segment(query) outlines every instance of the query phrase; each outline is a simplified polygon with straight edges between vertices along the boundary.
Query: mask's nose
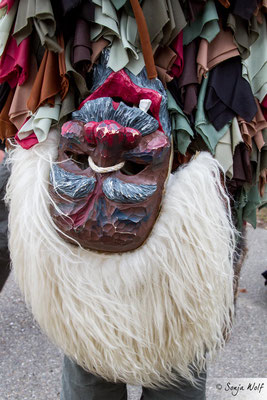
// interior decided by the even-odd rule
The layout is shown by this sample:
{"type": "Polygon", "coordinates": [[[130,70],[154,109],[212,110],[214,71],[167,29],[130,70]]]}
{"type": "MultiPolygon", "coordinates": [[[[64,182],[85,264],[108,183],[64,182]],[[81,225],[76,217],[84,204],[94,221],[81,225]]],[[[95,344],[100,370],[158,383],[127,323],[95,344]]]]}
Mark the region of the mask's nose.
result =
{"type": "Polygon", "coordinates": [[[84,123],[81,121],[68,121],[62,125],[61,131],[61,135],[65,138],[70,140],[73,139],[79,143],[83,143],[84,141],[84,133],[85,135],[84,127],[84,123]]]}
{"type": "Polygon", "coordinates": [[[140,141],[142,136],[140,132],[132,128],[126,128],[114,121],[107,120],[100,122],[90,122],[84,125],[85,133],[85,138],[90,146],[96,149],[91,153],[91,157],[95,163],[100,167],[108,167],[120,163],[123,159],[123,154],[124,152],[137,146],[140,141]]]}

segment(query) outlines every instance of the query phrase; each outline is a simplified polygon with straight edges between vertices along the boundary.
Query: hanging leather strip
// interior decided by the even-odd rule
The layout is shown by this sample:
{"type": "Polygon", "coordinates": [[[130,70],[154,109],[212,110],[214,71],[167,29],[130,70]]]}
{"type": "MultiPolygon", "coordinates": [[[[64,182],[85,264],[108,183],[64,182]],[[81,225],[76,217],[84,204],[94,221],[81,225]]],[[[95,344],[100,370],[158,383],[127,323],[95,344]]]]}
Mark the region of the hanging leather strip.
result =
{"type": "Polygon", "coordinates": [[[153,79],[157,77],[157,73],[154,61],[153,53],[147,26],[142,9],[140,5],[138,0],[130,0],[137,24],[141,45],[144,58],[148,77],[149,79],[153,79]]]}

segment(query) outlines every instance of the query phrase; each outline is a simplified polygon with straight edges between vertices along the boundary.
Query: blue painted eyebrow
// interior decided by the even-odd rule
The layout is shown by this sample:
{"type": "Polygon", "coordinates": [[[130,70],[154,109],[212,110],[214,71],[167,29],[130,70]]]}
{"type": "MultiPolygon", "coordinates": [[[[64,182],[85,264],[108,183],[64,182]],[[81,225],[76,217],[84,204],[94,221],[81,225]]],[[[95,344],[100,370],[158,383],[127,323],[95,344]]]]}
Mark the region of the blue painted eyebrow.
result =
{"type": "Polygon", "coordinates": [[[72,113],[72,119],[77,120],[81,120],[86,123],[92,121],[100,122],[104,120],[113,120],[125,127],[129,127],[133,128],[137,130],[144,136],[149,134],[155,131],[159,128],[159,123],[154,117],[147,113],[136,107],[130,107],[120,101],[118,108],[114,110],[112,98],[108,97],[103,97],[97,99],[91,100],[85,103],[80,110],[78,110],[72,113]]]}

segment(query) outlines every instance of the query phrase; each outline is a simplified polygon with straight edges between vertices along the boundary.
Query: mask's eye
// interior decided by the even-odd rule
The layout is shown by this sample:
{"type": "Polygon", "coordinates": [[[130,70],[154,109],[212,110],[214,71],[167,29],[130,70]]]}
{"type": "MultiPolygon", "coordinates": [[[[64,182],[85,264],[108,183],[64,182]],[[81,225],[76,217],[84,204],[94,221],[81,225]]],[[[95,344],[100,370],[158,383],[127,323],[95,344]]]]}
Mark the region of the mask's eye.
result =
{"type": "Polygon", "coordinates": [[[120,172],[125,175],[136,175],[145,169],[148,165],[146,164],[142,164],[127,160],[124,165],[122,169],[120,169],[120,172]]]}
{"type": "Polygon", "coordinates": [[[84,170],[88,168],[89,166],[88,159],[88,155],[86,154],[82,154],[74,153],[70,151],[65,151],[65,155],[75,163],[80,169],[84,170]]]}

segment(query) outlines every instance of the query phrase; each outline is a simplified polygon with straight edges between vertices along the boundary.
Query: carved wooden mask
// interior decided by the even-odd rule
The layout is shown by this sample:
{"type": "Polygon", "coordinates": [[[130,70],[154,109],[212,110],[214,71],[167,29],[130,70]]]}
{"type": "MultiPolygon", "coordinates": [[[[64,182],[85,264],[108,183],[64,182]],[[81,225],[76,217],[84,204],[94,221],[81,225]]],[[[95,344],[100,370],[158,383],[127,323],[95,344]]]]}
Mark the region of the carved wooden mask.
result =
{"type": "Polygon", "coordinates": [[[95,72],[95,82],[93,94],[82,103],[78,110],[72,113],[72,120],[65,123],[62,128],[57,162],[50,171],[50,193],[56,205],[51,206],[51,211],[55,224],[66,235],[62,236],[73,243],[73,239],[84,248],[107,252],[121,252],[133,250],[142,245],[151,231],[159,213],[165,184],[168,174],[171,147],[169,138],[170,132],[166,94],[159,80],[148,81],[144,70],[137,77],[126,71],[112,72],[103,65],[99,65],[95,72]]]}

